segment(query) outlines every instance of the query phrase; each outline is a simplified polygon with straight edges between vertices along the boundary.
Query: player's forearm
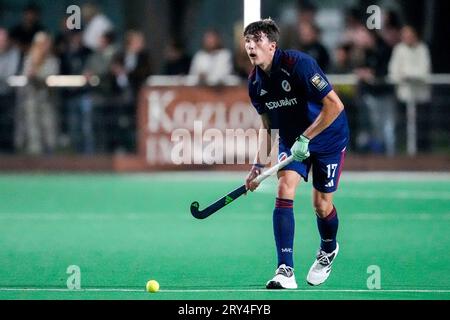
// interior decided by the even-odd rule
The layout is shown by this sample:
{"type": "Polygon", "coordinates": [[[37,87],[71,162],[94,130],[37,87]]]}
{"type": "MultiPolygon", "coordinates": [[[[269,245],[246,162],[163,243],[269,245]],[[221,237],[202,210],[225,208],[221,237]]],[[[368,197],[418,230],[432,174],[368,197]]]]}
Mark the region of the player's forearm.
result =
{"type": "Polygon", "coordinates": [[[322,110],[318,116],[312,124],[304,131],[303,135],[311,140],[318,135],[332,124],[344,109],[344,105],[343,104],[338,97],[334,92],[330,92],[330,94],[325,97],[323,101],[323,106],[322,110]]]}
{"type": "Polygon", "coordinates": [[[270,125],[269,119],[266,115],[262,115],[261,119],[262,121],[261,126],[259,130],[258,137],[258,147],[254,162],[259,164],[266,165],[269,161],[269,157],[272,147],[272,139],[275,138],[271,136],[270,125]]]}
{"type": "Polygon", "coordinates": [[[264,125],[263,124],[259,130],[258,137],[258,147],[254,162],[256,164],[266,165],[269,161],[269,157],[272,147],[272,138],[269,130],[264,127],[264,125]]]}

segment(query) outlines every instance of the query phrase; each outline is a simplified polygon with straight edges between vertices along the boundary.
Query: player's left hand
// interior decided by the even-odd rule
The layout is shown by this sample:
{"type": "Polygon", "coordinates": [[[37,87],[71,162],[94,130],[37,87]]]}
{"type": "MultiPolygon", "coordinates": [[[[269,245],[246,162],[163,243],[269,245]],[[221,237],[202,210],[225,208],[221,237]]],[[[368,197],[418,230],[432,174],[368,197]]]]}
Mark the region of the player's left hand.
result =
{"type": "Polygon", "coordinates": [[[310,156],[309,147],[309,145],[310,139],[302,135],[296,140],[296,141],[292,147],[291,152],[295,160],[300,162],[306,159],[310,156]]]}
{"type": "Polygon", "coordinates": [[[245,183],[247,190],[249,190],[252,192],[257,188],[259,184],[254,181],[253,181],[256,177],[260,175],[264,166],[260,164],[254,164],[251,169],[247,176],[245,183]]]}

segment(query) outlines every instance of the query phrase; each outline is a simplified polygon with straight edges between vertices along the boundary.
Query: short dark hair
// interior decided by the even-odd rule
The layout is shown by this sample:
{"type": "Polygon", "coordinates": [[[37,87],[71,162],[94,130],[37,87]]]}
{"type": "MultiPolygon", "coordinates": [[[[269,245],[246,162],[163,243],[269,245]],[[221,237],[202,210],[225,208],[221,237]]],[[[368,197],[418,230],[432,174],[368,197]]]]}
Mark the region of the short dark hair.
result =
{"type": "Polygon", "coordinates": [[[244,37],[248,35],[251,35],[256,36],[261,34],[262,33],[266,34],[269,41],[278,43],[280,36],[280,30],[276,23],[272,19],[268,18],[269,19],[265,19],[258,21],[252,23],[247,26],[244,31],[244,37]]]}

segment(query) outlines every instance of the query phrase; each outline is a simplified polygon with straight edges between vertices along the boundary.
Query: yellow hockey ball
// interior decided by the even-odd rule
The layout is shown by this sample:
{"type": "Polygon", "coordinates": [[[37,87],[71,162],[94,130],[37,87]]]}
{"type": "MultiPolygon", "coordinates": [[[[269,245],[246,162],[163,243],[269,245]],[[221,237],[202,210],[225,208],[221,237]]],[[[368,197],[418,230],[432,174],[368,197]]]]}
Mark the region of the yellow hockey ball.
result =
{"type": "Polygon", "coordinates": [[[154,293],[158,291],[160,287],[158,282],[155,280],[149,280],[146,285],[146,290],[149,292],[154,293]]]}

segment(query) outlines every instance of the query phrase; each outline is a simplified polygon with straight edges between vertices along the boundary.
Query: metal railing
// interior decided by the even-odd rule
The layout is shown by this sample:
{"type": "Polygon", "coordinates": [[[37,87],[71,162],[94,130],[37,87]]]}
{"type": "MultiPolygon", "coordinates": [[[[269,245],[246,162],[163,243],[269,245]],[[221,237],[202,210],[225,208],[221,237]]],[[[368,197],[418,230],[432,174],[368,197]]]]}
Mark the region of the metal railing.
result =
{"type": "MultiPolygon", "coordinates": [[[[417,106],[418,102],[412,97],[406,104],[406,148],[407,154],[412,156],[417,154],[417,106]]],[[[87,86],[94,87],[99,86],[100,82],[100,78],[96,76],[92,76],[88,78],[82,75],[51,75],[46,80],[46,85],[50,87],[68,88],[71,87],[83,87],[87,86]]],[[[147,80],[146,85],[151,86],[194,86],[198,85],[198,78],[194,76],[171,76],[158,75],[150,76],[147,80]]],[[[327,77],[333,85],[346,85],[355,86],[359,83],[357,76],[353,74],[328,74],[327,77]]],[[[450,74],[433,74],[422,80],[424,84],[437,85],[450,85],[450,74]]],[[[23,76],[12,76],[7,79],[7,84],[12,87],[22,87],[27,85],[28,81],[27,77],[23,76]]],[[[223,79],[222,85],[231,86],[242,85],[246,82],[235,76],[230,76],[223,79]]],[[[384,84],[395,85],[399,85],[388,77],[382,80],[384,84]]],[[[402,85],[409,85],[405,81],[402,85]]]]}
{"type": "MultiPolygon", "coordinates": [[[[416,155],[418,150],[417,145],[417,106],[418,102],[413,98],[406,103],[406,120],[407,154],[411,156],[416,155]]],[[[147,82],[147,85],[152,86],[193,86],[197,84],[197,78],[190,76],[150,76],[147,82]]],[[[356,86],[358,83],[358,77],[353,74],[328,74],[327,76],[330,82],[335,85],[347,85],[356,86]]],[[[437,85],[450,85],[450,74],[432,74],[423,80],[424,84],[437,85]]],[[[238,80],[233,76],[228,77],[230,78],[224,79],[223,84],[226,85],[236,85],[238,80]]],[[[394,86],[400,84],[387,77],[381,82],[394,86]]],[[[410,83],[411,87],[416,84],[410,83]]],[[[406,82],[401,84],[409,85],[406,82]]]]}

